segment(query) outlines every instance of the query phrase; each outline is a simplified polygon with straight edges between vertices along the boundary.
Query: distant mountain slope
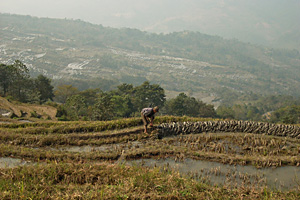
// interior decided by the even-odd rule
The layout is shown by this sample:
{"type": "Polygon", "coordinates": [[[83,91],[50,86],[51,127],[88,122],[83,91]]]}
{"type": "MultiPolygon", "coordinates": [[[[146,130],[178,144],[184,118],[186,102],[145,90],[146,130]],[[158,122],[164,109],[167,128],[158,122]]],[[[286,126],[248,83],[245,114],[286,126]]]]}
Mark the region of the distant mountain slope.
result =
{"type": "Polygon", "coordinates": [[[90,83],[86,87],[98,81],[98,86],[109,84],[116,85],[123,82],[131,83],[137,85],[147,80],[161,85],[167,92],[171,96],[179,92],[188,92],[199,98],[220,96],[226,90],[242,93],[279,94],[286,94],[300,97],[300,56],[298,50],[290,50],[270,49],[240,42],[236,40],[226,40],[219,37],[206,35],[196,32],[178,32],[167,34],[152,34],[133,29],[114,29],[88,23],[78,20],[63,20],[25,16],[1,14],[0,33],[0,63],[10,63],[17,59],[23,61],[30,69],[33,74],[42,73],[55,80],[79,79],[90,83]]]}
{"type": "MultiPolygon", "coordinates": [[[[167,0],[160,4],[159,9],[149,8],[144,10],[151,10],[156,17],[152,19],[147,11],[136,14],[138,17],[132,17],[121,22],[131,27],[140,21],[149,21],[149,17],[154,21],[147,26],[140,24],[139,28],[143,30],[158,32],[167,32],[187,30],[198,31],[208,34],[217,35],[227,38],[237,38],[242,41],[249,42],[256,44],[267,45],[273,47],[295,49],[300,50],[300,34],[299,36],[300,25],[299,21],[300,17],[300,2],[296,0],[285,1],[279,0],[253,0],[249,1],[245,0],[236,1],[228,0],[224,1],[218,0],[198,0],[176,1],[167,0]],[[286,37],[284,41],[282,38],[288,35],[294,35],[294,37],[286,37]],[[142,16],[144,20],[139,20],[142,16]]],[[[144,9],[141,5],[139,8],[144,9]]],[[[122,26],[122,24],[117,25],[122,26]]]]}
{"type": "Polygon", "coordinates": [[[211,35],[216,35],[229,39],[236,38],[241,41],[276,48],[296,49],[300,52],[300,25],[299,21],[300,17],[300,0],[191,0],[150,0],[152,1],[139,0],[83,1],[76,1],[66,0],[47,4],[43,1],[29,0],[23,1],[11,0],[1,4],[0,11],[19,14],[30,14],[34,16],[45,17],[53,17],[75,19],[81,19],[96,24],[100,24],[117,28],[125,27],[136,28],[144,31],[158,33],[166,33],[182,31],[186,30],[199,32],[211,35]]]}

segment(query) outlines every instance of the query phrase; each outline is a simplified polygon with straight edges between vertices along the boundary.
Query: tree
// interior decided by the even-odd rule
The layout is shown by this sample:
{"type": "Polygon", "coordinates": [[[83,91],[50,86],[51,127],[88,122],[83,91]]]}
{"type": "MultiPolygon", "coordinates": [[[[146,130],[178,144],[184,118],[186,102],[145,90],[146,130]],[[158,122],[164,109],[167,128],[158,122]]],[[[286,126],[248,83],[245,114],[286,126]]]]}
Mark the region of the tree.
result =
{"type": "Polygon", "coordinates": [[[292,105],[293,106],[289,106],[282,108],[281,108],[275,111],[271,114],[271,122],[280,122],[288,124],[295,124],[300,122],[300,106],[292,105]]]}
{"type": "Polygon", "coordinates": [[[110,95],[106,93],[103,93],[97,100],[95,104],[92,108],[92,117],[91,115],[92,120],[108,120],[113,119],[114,115],[113,110],[114,112],[114,106],[110,95]]]}
{"type": "Polygon", "coordinates": [[[86,116],[87,114],[87,108],[86,101],[84,97],[78,94],[76,95],[74,95],[68,98],[64,106],[67,112],[67,116],[71,119],[74,120],[78,120],[78,118],[82,116],[86,116]]]}
{"type": "Polygon", "coordinates": [[[24,102],[38,103],[43,103],[47,100],[53,98],[53,87],[51,84],[51,80],[42,75],[39,76],[35,79],[30,78],[29,71],[25,64],[18,60],[17,60],[11,65],[0,64],[0,88],[2,88],[3,94],[5,96],[10,95],[17,100],[24,102]]]}
{"type": "Polygon", "coordinates": [[[202,117],[213,117],[213,118],[217,116],[216,111],[217,110],[215,110],[213,105],[208,105],[201,101],[197,102],[201,105],[198,106],[200,107],[199,110],[199,115],[197,116],[202,117]]]}
{"type": "Polygon", "coordinates": [[[129,95],[120,96],[118,95],[114,95],[113,97],[112,95],[111,101],[113,105],[113,112],[116,118],[117,117],[129,117],[134,110],[133,109],[133,105],[129,96],[129,95]]]}
{"type": "Polygon", "coordinates": [[[162,88],[157,84],[152,84],[152,85],[147,81],[146,81],[141,85],[139,86],[134,88],[134,104],[136,107],[139,112],[142,108],[147,107],[151,104],[154,106],[164,107],[163,106],[166,100],[165,97],[164,89],[162,88]]]}
{"type": "Polygon", "coordinates": [[[249,120],[255,120],[257,121],[261,119],[261,115],[260,112],[256,106],[248,105],[247,108],[248,112],[247,110],[247,114],[246,118],[249,120]]]}
{"type": "Polygon", "coordinates": [[[103,92],[98,88],[94,89],[89,89],[82,91],[81,90],[78,94],[84,97],[86,102],[87,106],[91,106],[95,104],[97,99],[103,92]]]}
{"type": "Polygon", "coordinates": [[[29,73],[29,69],[27,68],[25,64],[18,60],[16,60],[12,66],[12,71],[11,77],[12,75],[12,80],[11,91],[10,91],[12,95],[16,98],[21,101],[25,101],[26,99],[26,91],[28,91],[31,87],[31,83],[29,80],[30,77],[29,73]]]}
{"type": "Polygon", "coordinates": [[[183,93],[180,93],[176,98],[168,100],[166,103],[165,108],[166,113],[172,115],[179,116],[183,116],[185,115],[193,117],[215,117],[216,113],[213,106],[211,105],[207,105],[203,102],[198,100],[193,97],[190,97],[183,93]]]}
{"type": "Polygon", "coordinates": [[[178,116],[182,116],[187,114],[186,109],[185,99],[188,97],[183,93],[180,93],[176,98],[168,100],[166,103],[165,108],[167,114],[172,115],[178,116]]]}
{"type": "Polygon", "coordinates": [[[61,103],[65,103],[68,97],[72,97],[71,96],[79,93],[79,90],[75,87],[74,87],[71,85],[61,85],[59,86],[58,86],[56,90],[54,92],[55,97],[56,101],[60,102],[61,103]]]}
{"type": "Polygon", "coordinates": [[[26,92],[30,89],[29,84],[30,83],[29,79],[30,77],[28,68],[21,61],[17,60],[11,65],[0,64],[0,87],[1,85],[3,91],[3,95],[6,96],[7,94],[11,95],[17,99],[23,101],[21,100],[25,100],[26,94],[26,92]]]}
{"type": "Polygon", "coordinates": [[[68,120],[67,114],[68,115],[67,111],[64,106],[65,105],[58,105],[57,110],[56,117],[58,117],[58,120],[64,121],[68,120]]]}
{"type": "Polygon", "coordinates": [[[216,110],[217,114],[220,118],[229,119],[234,119],[234,112],[231,107],[225,106],[226,105],[223,105],[219,106],[216,110]]]}
{"type": "Polygon", "coordinates": [[[48,99],[53,100],[54,95],[53,92],[53,86],[51,84],[51,80],[48,78],[42,75],[39,75],[35,80],[35,86],[37,91],[38,91],[40,95],[39,99],[41,104],[47,101],[48,99]]]}
{"type": "Polygon", "coordinates": [[[9,89],[9,86],[12,85],[13,79],[12,75],[13,73],[13,66],[11,65],[0,64],[0,87],[2,87],[3,92],[3,96],[7,96],[6,95],[9,89]]]}
{"type": "Polygon", "coordinates": [[[122,84],[118,86],[117,85],[117,90],[115,92],[116,94],[121,95],[133,95],[134,89],[132,84],[122,83],[124,84],[122,84]]]}
{"type": "Polygon", "coordinates": [[[234,112],[234,118],[240,120],[246,120],[247,118],[247,112],[248,112],[247,108],[245,104],[241,105],[240,104],[236,104],[232,106],[232,108],[234,112]]]}

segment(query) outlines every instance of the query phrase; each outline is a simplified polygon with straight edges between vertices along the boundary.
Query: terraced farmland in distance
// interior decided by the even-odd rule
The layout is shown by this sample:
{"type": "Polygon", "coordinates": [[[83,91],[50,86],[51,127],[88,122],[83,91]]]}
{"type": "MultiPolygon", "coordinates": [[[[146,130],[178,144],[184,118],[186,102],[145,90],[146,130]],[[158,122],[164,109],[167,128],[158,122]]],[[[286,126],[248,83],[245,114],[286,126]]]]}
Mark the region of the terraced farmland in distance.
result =
{"type": "Polygon", "coordinates": [[[1,199],[117,199],[161,199],[221,199],[300,199],[300,130],[299,126],[233,121],[213,121],[209,119],[182,118],[166,116],[156,118],[155,125],[150,134],[144,134],[141,119],[134,118],[102,122],[60,122],[54,121],[27,123],[0,123],[0,132],[0,195],[1,199]]]}

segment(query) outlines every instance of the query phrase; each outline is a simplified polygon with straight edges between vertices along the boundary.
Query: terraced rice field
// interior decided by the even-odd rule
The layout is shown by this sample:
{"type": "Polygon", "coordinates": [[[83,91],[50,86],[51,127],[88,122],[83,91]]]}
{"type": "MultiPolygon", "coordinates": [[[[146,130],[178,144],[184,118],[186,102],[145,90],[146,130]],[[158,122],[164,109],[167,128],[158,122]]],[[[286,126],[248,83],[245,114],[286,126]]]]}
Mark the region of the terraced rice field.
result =
{"type": "Polygon", "coordinates": [[[0,199],[6,199],[148,199],[275,199],[300,199],[300,148],[299,127],[250,122],[230,121],[214,121],[207,119],[165,117],[158,117],[152,130],[151,134],[144,134],[141,120],[137,118],[126,119],[104,122],[57,122],[53,121],[33,123],[0,123],[0,199]]]}

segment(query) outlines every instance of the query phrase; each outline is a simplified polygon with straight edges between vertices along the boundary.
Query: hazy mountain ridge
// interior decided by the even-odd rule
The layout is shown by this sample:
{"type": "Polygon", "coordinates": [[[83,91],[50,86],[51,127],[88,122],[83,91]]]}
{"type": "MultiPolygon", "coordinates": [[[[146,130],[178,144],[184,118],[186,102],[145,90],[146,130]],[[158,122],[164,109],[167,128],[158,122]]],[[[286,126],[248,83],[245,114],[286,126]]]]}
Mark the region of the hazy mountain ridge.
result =
{"type": "Polygon", "coordinates": [[[126,27],[133,28],[149,32],[162,33],[168,33],[188,30],[213,35],[217,35],[229,39],[236,38],[241,41],[277,48],[295,49],[300,50],[300,25],[299,21],[300,17],[300,4],[299,0],[291,0],[287,1],[279,0],[250,0],[183,0],[153,0],[149,1],[137,0],[89,1],[75,1],[67,0],[49,3],[31,0],[23,1],[12,0],[4,2],[1,6],[2,12],[25,14],[29,14],[35,16],[57,18],[81,19],[96,24],[118,28],[126,27]]]}
{"type": "Polygon", "coordinates": [[[16,59],[23,61],[31,70],[35,74],[42,73],[54,79],[66,78],[118,80],[115,84],[123,82],[138,84],[146,80],[159,84],[169,92],[189,91],[195,96],[203,98],[216,93],[218,88],[227,88],[231,90],[244,93],[251,92],[265,94],[284,94],[299,96],[300,86],[300,61],[299,52],[295,50],[289,50],[271,49],[243,43],[236,40],[226,40],[219,37],[206,35],[196,32],[178,32],[167,34],[152,34],[134,29],[114,29],[88,23],[78,20],[64,20],[41,18],[35,18],[28,16],[9,15],[1,14],[1,25],[0,29],[1,37],[0,52],[1,50],[0,62],[9,63],[16,59]]]}
{"type": "Polygon", "coordinates": [[[218,35],[229,39],[236,38],[242,41],[266,45],[278,48],[300,49],[300,37],[299,33],[300,27],[299,21],[300,17],[299,8],[300,10],[300,3],[296,0],[285,1],[279,0],[267,1],[253,0],[249,1],[245,0],[236,1],[230,0],[197,0],[175,1],[168,0],[162,1],[154,0],[148,3],[136,0],[126,1],[118,0],[114,8],[116,13],[112,16],[108,14],[113,10],[104,11],[101,19],[105,25],[112,25],[115,27],[135,27],[141,30],[158,33],[167,33],[186,30],[195,31],[212,35],[218,35]],[[292,38],[286,36],[291,34],[295,36],[292,38]],[[285,40],[281,39],[285,36],[285,40]]]}

